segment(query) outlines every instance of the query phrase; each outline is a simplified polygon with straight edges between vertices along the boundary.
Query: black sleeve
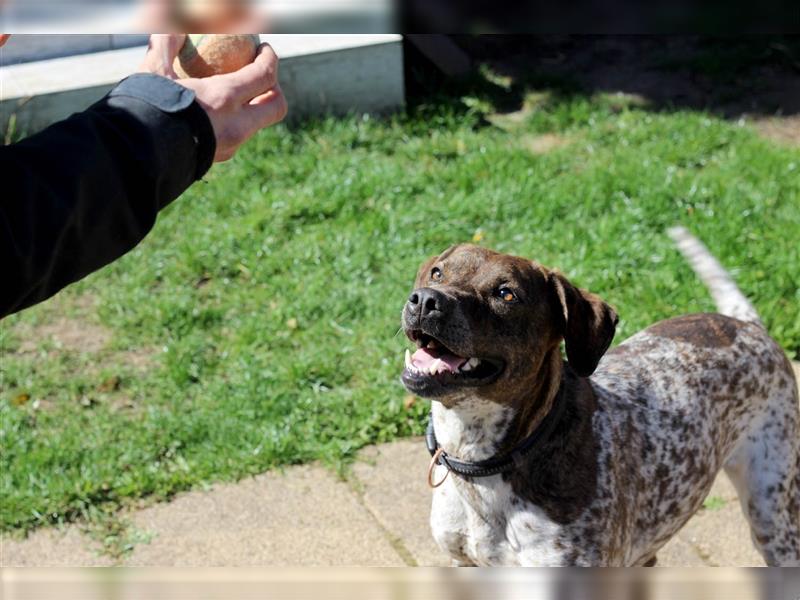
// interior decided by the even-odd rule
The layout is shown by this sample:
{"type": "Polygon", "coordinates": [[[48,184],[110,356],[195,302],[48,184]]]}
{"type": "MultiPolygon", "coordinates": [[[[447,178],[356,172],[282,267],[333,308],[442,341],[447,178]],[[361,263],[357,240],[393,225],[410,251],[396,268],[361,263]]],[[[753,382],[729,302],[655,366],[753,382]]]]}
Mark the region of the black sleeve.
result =
{"type": "Polygon", "coordinates": [[[0,164],[3,172],[0,198],[0,318],[41,301],[131,250],[152,228],[158,211],[170,203],[210,168],[215,151],[215,137],[208,116],[195,100],[194,92],[164,77],[140,73],[124,80],[92,107],[13,145],[0,147],[0,164]]]}

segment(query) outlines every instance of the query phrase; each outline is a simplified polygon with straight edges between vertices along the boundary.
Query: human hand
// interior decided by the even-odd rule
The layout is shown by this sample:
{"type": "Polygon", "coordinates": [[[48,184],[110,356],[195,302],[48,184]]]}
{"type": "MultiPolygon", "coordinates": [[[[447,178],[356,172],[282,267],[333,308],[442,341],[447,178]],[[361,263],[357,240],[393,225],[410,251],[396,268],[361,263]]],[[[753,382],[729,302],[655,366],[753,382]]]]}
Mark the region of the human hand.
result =
{"type": "Polygon", "coordinates": [[[172,65],[185,39],[184,34],[153,34],[150,39],[150,44],[140,70],[165,76],[194,91],[198,103],[204,108],[210,119],[217,142],[215,162],[228,160],[244,142],[261,129],[279,123],[287,114],[287,104],[278,83],[278,57],[268,44],[260,44],[255,60],[236,72],[199,79],[195,78],[178,79],[172,65]]]}

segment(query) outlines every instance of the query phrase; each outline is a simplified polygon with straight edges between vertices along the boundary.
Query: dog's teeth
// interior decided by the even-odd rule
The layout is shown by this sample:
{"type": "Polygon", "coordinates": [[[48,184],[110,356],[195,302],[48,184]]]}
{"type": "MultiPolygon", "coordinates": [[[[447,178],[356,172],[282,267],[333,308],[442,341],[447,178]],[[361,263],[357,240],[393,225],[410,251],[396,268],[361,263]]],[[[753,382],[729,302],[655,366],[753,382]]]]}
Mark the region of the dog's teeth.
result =
{"type": "Polygon", "coordinates": [[[444,362],[437,358],[431,365],[429,369],[429,373],[433,375],[437,374],[442,371],[446,369],[444,362]]]}
{"type": "Polygon", "coordinates": [[[405,351],[405,367],[407,368],[411,368],[412,366],[411,356],[410,352],[407,348],[405,351]]]}
{"type": "Polygon", "coordinates": [[[472,357],[466,362],[462,365],[460,370],[467,372],[472,370],[477,367],[480,363],[480,359],[472,357]]]}

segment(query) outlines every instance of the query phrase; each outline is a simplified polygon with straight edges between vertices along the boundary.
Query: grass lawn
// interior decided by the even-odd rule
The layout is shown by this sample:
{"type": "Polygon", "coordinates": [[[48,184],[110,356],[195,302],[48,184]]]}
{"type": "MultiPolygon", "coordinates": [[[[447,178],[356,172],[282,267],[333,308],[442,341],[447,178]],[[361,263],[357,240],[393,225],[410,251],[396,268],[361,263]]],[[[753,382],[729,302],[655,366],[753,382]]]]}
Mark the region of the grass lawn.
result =
{"type": "Polygon", "coordinates": [[[335,119],[264,131],[229,163],[221,165],[160,215],[156,228],[135,251],[50,301],[0,323],[1,529],[20,530],[80,518],[91,520],[140,498],[162,498],[205,482],[232,480],[282,465],[319,459],[339,469],[364,445],[423,432],[427,403],[407,397],[399,381],[406,342],[398,332],[400,312],[420,261],[454,243],[472,241],[555,266],[617,307],[621,317],[616,343],[654,321],[681,313],[714,309],[711,300],[664,234],[665,227],[681,222],[700,235],[734,275],[790,357],[800,356],[800,151],[761,139],[750,128],[694,112],[651,112],[619,97],[587,96],[539,87],[528,94],[522,112],[493,116],[492,95],[473,90],[390,119],[359,118],[335,119]]]}

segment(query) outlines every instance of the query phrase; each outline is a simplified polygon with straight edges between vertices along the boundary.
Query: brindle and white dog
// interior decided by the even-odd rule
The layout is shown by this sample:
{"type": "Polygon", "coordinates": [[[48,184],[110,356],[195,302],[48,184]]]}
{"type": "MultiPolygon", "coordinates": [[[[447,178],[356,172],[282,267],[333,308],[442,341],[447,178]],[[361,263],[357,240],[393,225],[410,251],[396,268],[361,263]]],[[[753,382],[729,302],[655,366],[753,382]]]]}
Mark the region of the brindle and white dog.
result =
{"type": "Polygon", "coordinates": [[[525,455],[518,453],[511,469],[495,475],[472,477],[450,473],[439,456],[433,478],[444,482],[434,490],[431,519],[434,538],[458,565],[654,565],[656,553],[700,507],[719,471],[724,468],[736,486],[755,543],[768,565],[800,565],[800,420],[797,387],[790,361],[766,332],[754,309],[703,245],[684,230],[672,230],[673,237],[714,296],[720,313],[682,316],[657,323],[606,353],[618,324],[616,312],[598,297],[574,286],[565,277],[534,262],[469,245],[454,246],[423,264],[403,313],[403,328],[418,350],[408,355],[402,381],[411,392],[432,399],[432,421],[437,445],[452,459],[481,464],[513,454],[547,420],[547,430],[525,455]],[[562,359],[560,341],[564,341],[568,362],[562,359]]]}

